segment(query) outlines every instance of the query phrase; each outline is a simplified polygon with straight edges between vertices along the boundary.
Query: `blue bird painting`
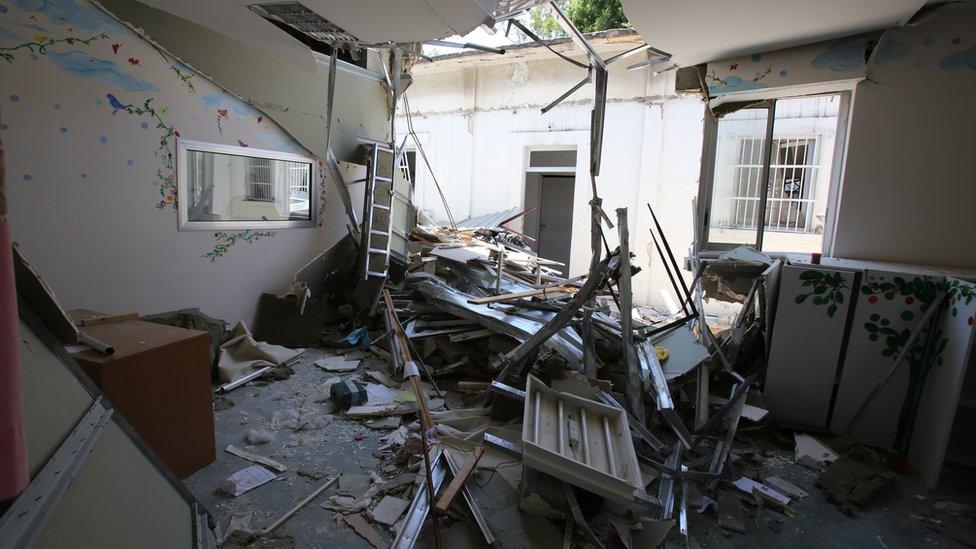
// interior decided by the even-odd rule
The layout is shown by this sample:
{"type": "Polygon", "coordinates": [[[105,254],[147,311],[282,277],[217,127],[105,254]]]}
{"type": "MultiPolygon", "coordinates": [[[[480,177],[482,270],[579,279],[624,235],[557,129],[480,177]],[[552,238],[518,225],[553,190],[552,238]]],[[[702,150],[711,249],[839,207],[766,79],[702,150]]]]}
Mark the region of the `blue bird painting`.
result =
{"type": "Polygon", "coordinates": [[[120,110],[130,111],[132,104],[127,105],[122,103],[118,98],[111,93],[108,93],[107,96],[110,106],[114,109],[113,114],[120,110]]]}

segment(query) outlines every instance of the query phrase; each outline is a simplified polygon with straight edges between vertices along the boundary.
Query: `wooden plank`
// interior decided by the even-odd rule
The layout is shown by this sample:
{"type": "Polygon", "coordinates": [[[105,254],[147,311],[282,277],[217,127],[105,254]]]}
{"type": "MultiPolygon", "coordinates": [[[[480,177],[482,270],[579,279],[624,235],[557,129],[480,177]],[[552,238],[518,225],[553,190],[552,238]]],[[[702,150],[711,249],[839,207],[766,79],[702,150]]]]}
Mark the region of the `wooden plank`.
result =
{"type": "Polygon", "coordinates": [[[132,312],[134,313],[127,313],[111,315],[105,315],[88,318],[80,318],[80,324],[83,327],[97,326],[99,325],[130,320],[138,320],[139,316],[138,313],[132,312]]]}
{"type": "Polygon", "coordinates": [[[450,335],[449,338],[452,343],[456,343],[489,337],[497,332],[493,330],[489,329],[481,329],[463,332],[450,335]]]}
{"type": "Polygon", "coordinates": [[[225,450],[227,452],[252,462],[264,465],[278,472],[284,472],[288,469],[286,466],[274,460],[237,447],[233,445],[228,445],[225,450]]]}
{"type": "Polygon", "coordinates": [[[542,288],[508,294],[504,294],[479,298],[469,299],[468,302],[474,304],[486,304],[510,301],[530,297],[537,297],[550,298],[559,297],[563,294],[567,294],[574,293],[579,289],[574,286],[555,285],[542,288]]]}
{"type": "Polygon", "coordinates": [[[473,452],[462,464],[458,472],[454,477],[437,502],[434,509],[439,513],[445,513],[463,486],[484,453],[484,447],[479,445],[475,447],[473,452]]]}
{"type": "Polygon", "coordinates": [[[472,381],[459,381],[457,384],[457,390],[464,392],[473,392],[486,390],[490,388],[491,384],[490,382],[472,381]]]}

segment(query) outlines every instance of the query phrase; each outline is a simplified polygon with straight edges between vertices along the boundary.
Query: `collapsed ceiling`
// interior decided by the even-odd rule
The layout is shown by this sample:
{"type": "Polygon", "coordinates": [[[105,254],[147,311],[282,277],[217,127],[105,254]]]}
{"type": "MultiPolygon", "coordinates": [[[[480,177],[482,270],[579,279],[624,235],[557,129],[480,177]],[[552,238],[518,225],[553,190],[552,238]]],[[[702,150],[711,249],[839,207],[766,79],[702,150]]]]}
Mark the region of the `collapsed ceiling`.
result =
{"type": "Polygon", "coordinates": [[[815,42],[904,23],[925,4],[926,0],[824,0],[814,3],[807,0],[727,0],[707,2],[688,2],[681,0],[622,0],[622,6],[629,20],[647,42],[657,48],[670,52],[677,63],[684,66],[815,42]]]}
{"type": "MultiPolygon", "coordinates": [[[[486,21],[503,19],[508,15],[539,3],[541,0],[399,0],[395,3],[384,0],[360,0],[353,2],[342,0],[302,0],[301,5],[321,16],[339,30],[363,42],[420,42],[455,35],[464,35],[486,21]]],[[[210,0],[205,3],[194,0],[140,0],[144,3],[253,46],[308,70],[315,70],[315,63],[308,48],[283,32],[250,8],[255,2],[251,0],[210,0]]],[[[281,2],[268,2],[281,6],[281,2]]]]}

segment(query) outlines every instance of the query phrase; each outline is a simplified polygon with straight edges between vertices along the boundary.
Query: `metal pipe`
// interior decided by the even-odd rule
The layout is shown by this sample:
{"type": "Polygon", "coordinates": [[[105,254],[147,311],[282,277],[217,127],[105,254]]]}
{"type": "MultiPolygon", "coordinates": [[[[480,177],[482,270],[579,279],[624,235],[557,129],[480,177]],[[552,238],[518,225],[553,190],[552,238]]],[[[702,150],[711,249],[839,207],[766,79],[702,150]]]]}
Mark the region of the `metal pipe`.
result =
{"type": "Polygon", "coordinates": [[[603,429],[608,461],[609,465],[610,475],[614,477],[617,476],[613,450],[612,445],[612,439],[610,431],[609,420],[607,416],[603,416],[603,429]]]}
{"type": "Polygon", "coordinates": [[[534,41],[542,45],[557,56],[574,65],[581,68],[588,68],[588,66],[565,55],[554,50],[547,42],[543,40],[528,28],[516,19],[510,19],[509,22],[520,30],[524,34],[534,41]]]}
{"type": "Polygon", "coordinates": [[[242,378],[236,381],[228,383],[219,387],[214,391],[217,393],[226,393],[260,376],[273,368],[270,366],[266,366],[249,374],[242,378]]]}
{"type": "Polygon", "coordinates": [[[588,451],[589,447],[587,421],[588,420],[586,408],[580,408],[581,426],[581,442],[583,449],[583,464],[589,464],[589,453],[588,451]]]}
{"type": "Polygon", "coordinates": [[[505,54],[505,49],[487,46],[474,43],[458,43],[441,40],[428,40],[424,42],[427,45],[446,47],[460,49],[471,49],[490,53],[505,54]]]}
{"type": "Polygon", "coordinates": [[[558,400],[557,427],[557,452],[561,455],[565,455],[565,435],[564,431],[565,423],[565,418],[564,403],[562,400],[558,400]]]}
{"type": "Polygon", "coordinates": [[[539,440],[539,424],[541,413],[541,405],[542,397],[541,392],[537,392],[535,400],[534,416],[533,429],[533,443],[538,444],[539,440]]]}
{"type": "Polygon", "coordinates": [[[553,101],[541,109],[541,113],[544,114],[559,104],[575,92],[591,81],[591,74],[588,74],[587,76],[553,101]]]}

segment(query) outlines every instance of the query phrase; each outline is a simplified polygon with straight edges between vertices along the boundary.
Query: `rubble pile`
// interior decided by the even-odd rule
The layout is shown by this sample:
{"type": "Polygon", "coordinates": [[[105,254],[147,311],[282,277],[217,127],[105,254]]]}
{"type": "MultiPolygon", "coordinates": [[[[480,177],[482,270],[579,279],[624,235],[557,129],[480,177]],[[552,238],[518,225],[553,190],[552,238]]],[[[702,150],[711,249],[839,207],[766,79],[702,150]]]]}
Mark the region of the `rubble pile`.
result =
{"type": "MultiPolygon", "coordinates": [[[[608,251],[586,276],[567,278],[560,275],[561,264],[536,256],[522,234],[502,227],[462,229],[418,225],[410,235],[414,251],[399,280],[388,279],[370,311],[343,325],[344,334],[370,332],[361,345],[349,345],[350,337],[332,337],[346,357],[372,355],[382,358],[383,370],[354,373],[368,394],[368,402],[334,412],[365,421],[366,426],[390,430],[379,449],[386,464],[382,472],[395,480],[406,474],[417,482],[395,482],[403,516],[374,524],[389,528],[396,547],[412,547],[429,517],[473,518],[489,544],[502,535],[484,519],[485,509],[464,482],[500,473],[518,487],[519,512],[559,521],[567,541],[600,545],[617,537],[625,546],[653,546],[670,536],[687,537],[689,506],[702,513],[711,507],[720,526],[737,531],[745,530],[744,508],[767,508],[792,517],[791,502],[807,493],[779,477],[763,481],[756,472],[762,451],[736,437],[741,426],[763,422],[767,413],[753,385],[764,365],[766,337],[760,287],[754,283],[737,317],[721,332],[713,332],[700,308],[705,277],[697,277],[691,288],[677,282],[678,267],[671,258],[668,267],[681,309],[677,315],[642,315],[630,305],[629,276],[640,268],[622,262],[620,249],[608,251]]],[[[341,513],[373,513],[390,493],[381,475],[375,475],[373,486],[360,497],[336,496],[326,505],[341,513]]],[[[441,519],[431,520],[438,543],[441,519]]],[[[757,261],[729,255],[724,262],[757,261]]]]}

